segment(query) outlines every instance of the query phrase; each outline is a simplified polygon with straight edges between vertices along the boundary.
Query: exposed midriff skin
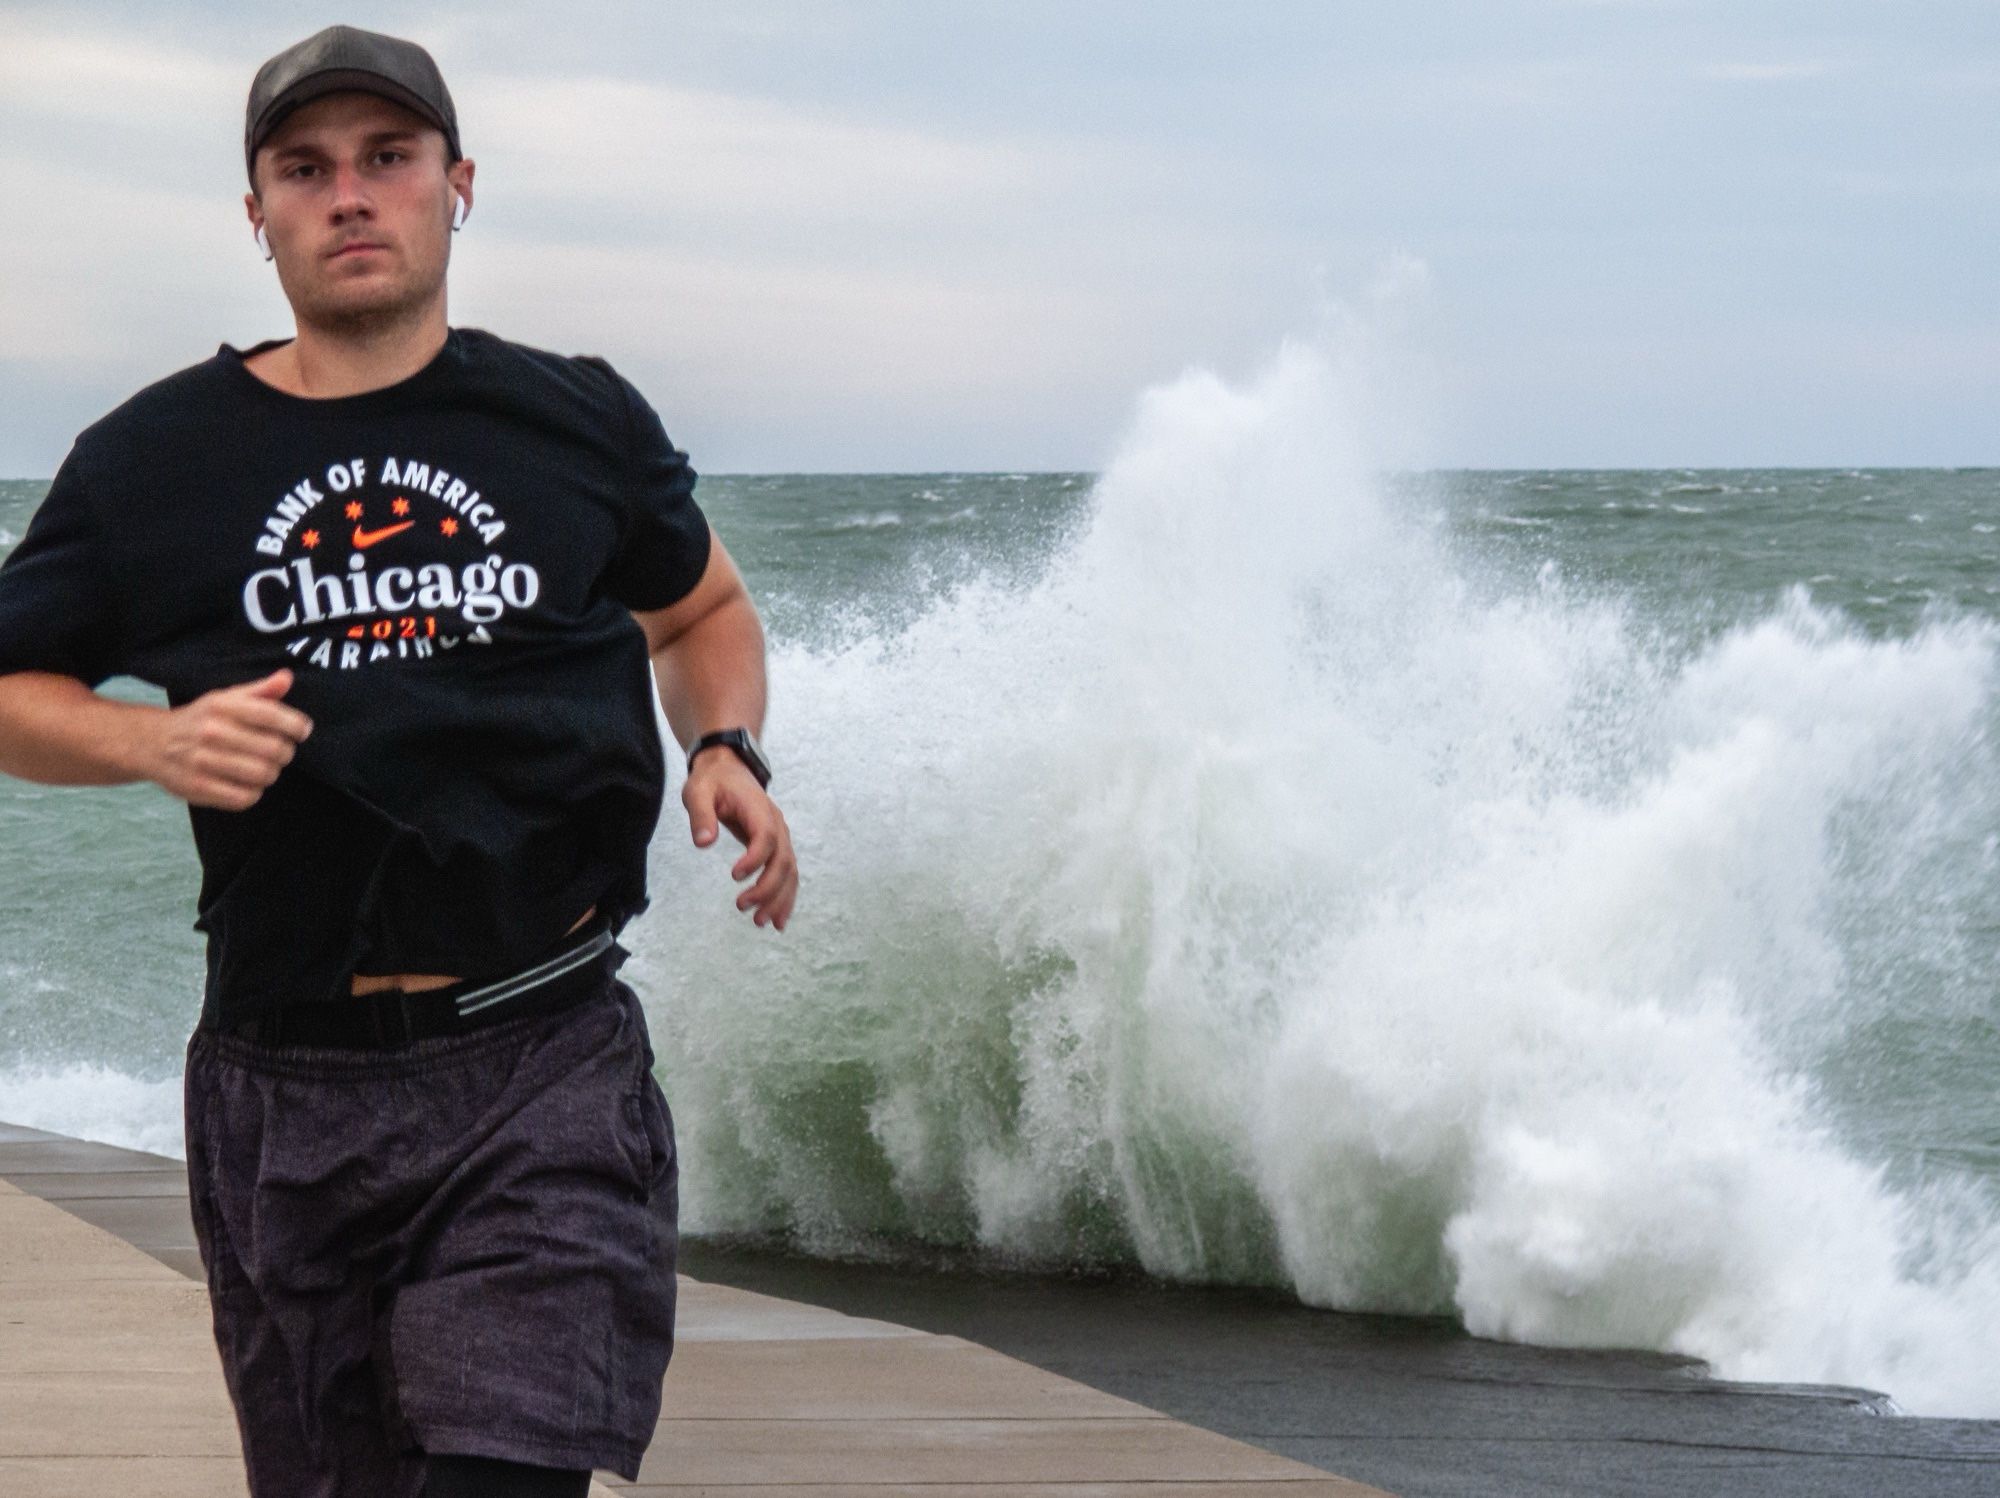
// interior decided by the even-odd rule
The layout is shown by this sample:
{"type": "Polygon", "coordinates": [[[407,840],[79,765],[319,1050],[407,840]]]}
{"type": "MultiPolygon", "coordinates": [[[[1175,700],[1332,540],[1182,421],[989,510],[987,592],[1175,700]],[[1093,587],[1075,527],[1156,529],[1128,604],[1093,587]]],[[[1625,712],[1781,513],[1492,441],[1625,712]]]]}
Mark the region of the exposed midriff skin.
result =
{"type": "MultiPolygon", "coordinates": [[[[351,990],[356,996],[384,989],[399,988],[409,992],[416,992],[440,987],[461,981],[458,977],[447,975],[421,974],[367,975],[355,974],[351,976],[351,990]]],[[[574,922],[565,935],[577,929],[595,913],[596,908],[594,904],[574,922]]]]}

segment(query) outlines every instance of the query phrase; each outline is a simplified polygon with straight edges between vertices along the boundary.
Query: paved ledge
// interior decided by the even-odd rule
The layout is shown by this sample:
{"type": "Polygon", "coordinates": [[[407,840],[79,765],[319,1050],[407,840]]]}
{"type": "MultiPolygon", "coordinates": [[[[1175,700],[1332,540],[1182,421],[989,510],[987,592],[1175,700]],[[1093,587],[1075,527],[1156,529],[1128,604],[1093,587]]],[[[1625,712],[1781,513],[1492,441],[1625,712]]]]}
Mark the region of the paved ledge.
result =
{"type": "MultiPolygon", "coordinates": [[[[965,1340],[682,1277],[675,1354],[665,1382],[663,1416],[636,1483],[599,1473],[594,1494],[727,1494],[731,1498],[1265,1498],[1387,1498],[1380,1491],[1173,1419],[965,1340]]],[[[0,1492],[11,1498],[92,1498],[130,1492],[152,1498],[235,1498],[246,1493],[233,1411],[222,1385],[179,1161],[0,1123],[0,1492]]]]}

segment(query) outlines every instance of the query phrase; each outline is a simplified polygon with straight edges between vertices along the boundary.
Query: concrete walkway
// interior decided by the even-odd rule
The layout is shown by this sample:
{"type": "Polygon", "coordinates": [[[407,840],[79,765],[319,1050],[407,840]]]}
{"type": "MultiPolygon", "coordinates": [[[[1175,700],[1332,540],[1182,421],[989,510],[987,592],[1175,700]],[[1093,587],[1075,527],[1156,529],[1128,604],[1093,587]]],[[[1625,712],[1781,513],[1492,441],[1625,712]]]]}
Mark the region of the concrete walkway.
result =
{"type": "MultiPolygon", "coordinates": [[[[1231,1498],[1385,1498],[1379,1491],[1178,1421],[966,1341],[682,1277],[675,1355],[665,1382],[663,1416],[636,1485],[603,1473],[594,1492],[745,1498],[1231,1498]]],[[[184,1170],[177,1161],[0,1123],[0,1493],[10,1498],[79,1498],[129,1494],[152,1498],[233,1498],[246,1492],[234,1415],[223,1388],[188,1211],[184,1170]]]]}

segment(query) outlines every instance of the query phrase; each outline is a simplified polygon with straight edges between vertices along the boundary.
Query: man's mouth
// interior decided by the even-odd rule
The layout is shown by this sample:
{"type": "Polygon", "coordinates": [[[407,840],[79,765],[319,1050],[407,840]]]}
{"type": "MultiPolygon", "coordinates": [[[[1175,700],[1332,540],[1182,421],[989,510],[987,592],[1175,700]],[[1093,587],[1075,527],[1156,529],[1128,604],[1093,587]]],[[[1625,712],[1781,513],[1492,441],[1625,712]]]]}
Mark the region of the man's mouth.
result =
{"type": "Polygon", "coordinates": [[[378,252],[386,250],[386,246],[373,242],[363,242],[357,241],[343,246],[332,254],[329,258],[342,258],[356,254],[370,252],[378,252]]]}

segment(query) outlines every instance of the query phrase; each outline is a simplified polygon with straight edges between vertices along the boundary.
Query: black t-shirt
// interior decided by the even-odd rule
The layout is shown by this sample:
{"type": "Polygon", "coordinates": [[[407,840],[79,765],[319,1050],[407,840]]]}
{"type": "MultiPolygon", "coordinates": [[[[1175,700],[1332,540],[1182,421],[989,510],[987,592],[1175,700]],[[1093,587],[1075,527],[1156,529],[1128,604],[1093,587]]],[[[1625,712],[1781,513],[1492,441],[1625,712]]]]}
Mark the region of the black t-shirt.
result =
{"type": "Polygon", "coordinates": [[[594,902],[617,929],[647,906],[645,853],[664,801],[664,759],[646,640],[630,610],[663,607],[691,591],[710,559],[710,529],[692,494],[696,476],[643,396],[602,358],[545,353],[473,328],[455,328],[427,366],[395,385],[343,398],[307,399],[273,389],[242,362],[283,339],[216,355],[145,388],[80,434],[0,575],[0,673],[39,668],[92,684],[126,674],[163,688],[171,705],[289,666],[296,680],[283,700],[310,715],[315,727],[261,798],[244,812],[189,806],[203,876],[196,926],[209,941],[204,1028],[274,1005],[344,998],[351,973],[437,972],[478,979],[511,973],[543,953],[594,902]]]}

